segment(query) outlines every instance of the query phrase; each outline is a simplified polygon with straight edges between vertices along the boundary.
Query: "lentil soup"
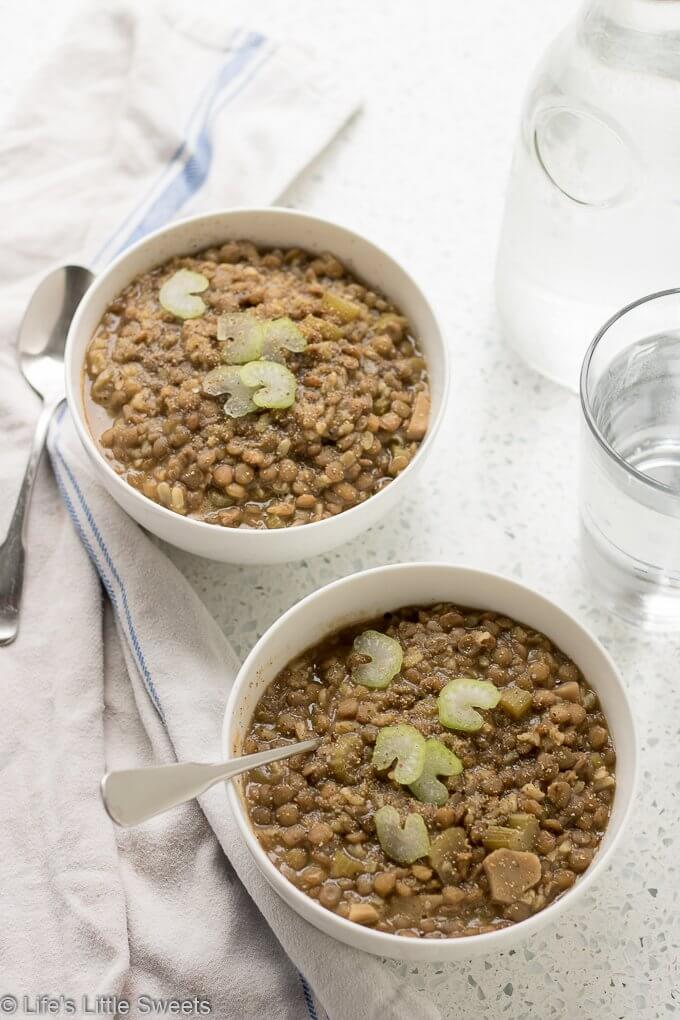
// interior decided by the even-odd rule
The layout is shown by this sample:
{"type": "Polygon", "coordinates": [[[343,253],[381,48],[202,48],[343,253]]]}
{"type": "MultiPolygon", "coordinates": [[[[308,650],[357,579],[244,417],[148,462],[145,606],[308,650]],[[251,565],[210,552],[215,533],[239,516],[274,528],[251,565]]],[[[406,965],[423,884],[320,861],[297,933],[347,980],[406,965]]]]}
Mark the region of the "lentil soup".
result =
{"type": "Polygon", "coordinates": [[[108,308],[87,349],[83,391],[90,430],[111,467],[141,494],[179,514],[226,527],[279,528],[323,520],[364,502],[409,466],[427,430],[430,403],[426,365],[406,319],[389,299],[353,277],[332,254],[315,255],[300,249],[265,249],[241,240],[210,248],[193,257],[176,257],[133,280],[108,308]]]}
{"type": "Polygon", "coordinates": [[[530,917],[568,890],[593,861],[609,819],[615,791],[615,751],[598,698],[574,663],[543,634],[499,614],[447,604],[408,608],[344,629],[298,657],[280,672],[259,699],[242,748],[245,754],[318,735],[324,741],[315,752],[252,770],[244,779],[244,797],[252,828],[270,860],[287,879],[331,912],[387,933],[428,938],[460,937],[500,929],[530,917]]]}

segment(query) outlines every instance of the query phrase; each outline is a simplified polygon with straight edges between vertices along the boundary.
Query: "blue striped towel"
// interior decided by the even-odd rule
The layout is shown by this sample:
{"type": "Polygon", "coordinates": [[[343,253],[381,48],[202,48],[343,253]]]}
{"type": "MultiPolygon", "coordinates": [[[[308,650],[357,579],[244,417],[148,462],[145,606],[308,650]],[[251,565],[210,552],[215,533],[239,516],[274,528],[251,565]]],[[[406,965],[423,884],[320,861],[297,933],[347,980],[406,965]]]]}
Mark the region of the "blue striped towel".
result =
{"type": "MultiPolygon", "coordinates": [[[[98,780],[106,767],[216,757],[224,698],[238,664],[224,636],[169,559],[112,503],[92,474],[63,409],[49,438],[53,474],[43,465],[32,507],[22,629],[16,644],[2,651],[4,731],[0,793],[0,854],[4,869],[0,954],[4,989],[30,994],[149,996],[207,999],[214,1015],[229,1020],[429,1019],[437,1014],[376,961],[313,930],[286,906],[262,879],[237,835],[220,789],[134,831],[113,831],[98,800],[98,780]]],[[[207,7],[192,2],[180,18],[154,5],[86,5],[63,45],[35,80],[1,135],[0,185],[5,286],[0,344],[0,425],[7,445],[0,472],[4,493],[14,494],[25,456],[36,404],[15,373],[12,350],[14,329],[37,276],[57,260],[101,265],[138,238],[174,217],[205,208],[271,202],[346,120],[357,104],[332,66],[293,44],[278,45],[260,33],[226,28],[207,7]]]]}

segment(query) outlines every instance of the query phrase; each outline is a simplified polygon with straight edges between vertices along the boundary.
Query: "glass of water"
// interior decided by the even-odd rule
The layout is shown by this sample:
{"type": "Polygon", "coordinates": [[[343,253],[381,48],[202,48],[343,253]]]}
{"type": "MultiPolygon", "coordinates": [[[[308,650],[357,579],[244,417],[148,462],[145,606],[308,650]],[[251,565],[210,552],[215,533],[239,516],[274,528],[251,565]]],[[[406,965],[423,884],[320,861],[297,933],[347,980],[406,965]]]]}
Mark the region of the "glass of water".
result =
{"type": "Polygon", "coordinates": [[[595,589],[609,608],[627,620],[653,630],[680,630],[680,288],[652,294],[624,308],[603,327],[587,351],[581,374],[582,424],[580,478],[581,539],[583,559],[595,589]]]}

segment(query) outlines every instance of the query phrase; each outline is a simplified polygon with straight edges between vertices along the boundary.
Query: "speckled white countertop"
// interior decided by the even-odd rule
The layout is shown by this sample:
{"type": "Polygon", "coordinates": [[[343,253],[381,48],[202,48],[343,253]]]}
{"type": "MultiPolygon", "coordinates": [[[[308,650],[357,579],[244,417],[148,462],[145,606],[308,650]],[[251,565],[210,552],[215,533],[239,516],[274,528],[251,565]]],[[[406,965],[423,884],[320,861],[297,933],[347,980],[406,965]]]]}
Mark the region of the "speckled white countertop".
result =
{"type": "MultiPolygon", "coordinates": [[[[634,634],[593,603],[578,564],[575,478],[578,407],[576,398],[528,371],[502,344],[491,297],[494,256],[518,108],[530,69],[573,7],[572,0],[537,0],[452,3],[441,0],[334,0],[333,5],[304,0],[285,5],[272,0],[224,1],[225,16],[275,34],[309,39],[338,54],[365,94],[365,109],[281,199],[284,203],[338,219],[376,239],[415,272],[437,305],[454,355],[452,406],[434,457],[423,473],[417,493],[392,518],[330,555],[281,567],[249,569],[216,565],[178,553],[172,554],[242,655],[275,618],[296,600],[326,582],[365,567],[411,559],[455,561],[501,571],[538,587],[580,617],[604,642],[622,668],[634,702],[642,741],[642,787],[633,823],[615,864],[582,904],[553,929],[508,954],[459,965],[419,965],[385,962],[433,999],[446,1020],[511,1017],[515,1020],[648,1020],[680,1014],[680,897],[677,862],[680,839],[680,642],[634,634]]],[[[0,112],[39,55],[55,44],[73,0],[47,6],[39,0],[24,0],[21,6],[2,0],[0,10],[5,41],[0,79],[0,112]]]]}

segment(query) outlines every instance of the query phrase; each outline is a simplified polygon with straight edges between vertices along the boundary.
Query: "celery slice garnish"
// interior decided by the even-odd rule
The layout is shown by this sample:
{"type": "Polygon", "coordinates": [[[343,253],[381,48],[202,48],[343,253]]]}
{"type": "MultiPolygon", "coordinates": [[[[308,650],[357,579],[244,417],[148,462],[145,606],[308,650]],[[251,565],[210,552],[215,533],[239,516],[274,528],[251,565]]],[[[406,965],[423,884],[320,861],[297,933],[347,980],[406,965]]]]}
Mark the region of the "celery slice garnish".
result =
{"type": "Polygon", "coordinates": [[[228,365],[239,365],[256,360],[262,355],[264,331],[264,324],[246,312],[237,312],[221,315],[218,320],[217,327],[217,337],[219,341],[225,344],[223,359],[228,365]]]}
{"type": "Polygon", "coordinates": [[[379,770],[385,770],[397,759],[397,765],[389,775],[396,783],[409,784],[417,780],[423,771],[426,749],[425,737],[414,727],[406,723],[381,728],[377,737],[372,758],[372,765],[379,770]]]}
{"type": "Polygon", "coordinates": [[[252,400],[259,408],[280,409],[290,407],[294,402],[296,394],[296,380],[294,375],[284,366],[276,362],[266,361],[252,361],[242,366],[240,370],[240,377],[243,384],[253,390],[252,400]]]}
{"type": "Polygon", "coordinates": [[[383,850],[388,857],[402,865],[412,864],[417,860],[428,855],[430,851],[430,841],[425,823],[421,815],[414,813],[407,815],[403,828],[398,811],[390,805],[385,805],[375,813],[375,822],[378,839],[383,850]]]}
{"type": "Polygon", "coordinates": [[[162,285],[159,294],[159,301],[163,308],[179,318],[188,319],[199,317],[204,313],[206,306],[203,300],[198,295],[209,287],[209,281],[204,275],[185,269],[180,269],[162,285]]]}
{"type": "Polygon", "coordinates": [[[442,806],[448,799],[448,788],[436,777],[441,775],[446,776],[458,775],[462,772],[463,766],[459,758],[437,739],[431,738],[426,741],[424,762],[421,774],[415,781],[409,784],[409,788],[419,801],[442,806]]]}
{"type": "Polygon", "coordinates": [[[482,681],[470,678],[458,678],[449,682],[438,695],[438,711],[440,722],[448,728],[468,732],[475,732],[483,726],[483,718],[474,708],[492,709],[497,706],[501,698],[501,693],[490,681],[482,681]]]}
{"type": "Polygon", "coordinates": [[[403,651],[399,642],[378,631],[368,630],[357,636],[353,644],[354,650],[360,654],[370,656],[371,661],[360,665],[352,669],[352,680],[357,683],[370,688],[386,688],[393,678],[401,669],[403,657],[403,651]]]}
{"type": "Polygon", "coordinates": [[[218,396],[229,395],[224,405],[224,412],[228,417],[239,418],[258,409],[252,398],[252,390],[242,382],[240,370],[237,366],[221,365],[209,372],[203,380],[202,386],[203,392],[210,396],[218,396]]]}
{"type": "Polygon", "coordinates": [[[283,360],[283,349],[298,354],[307,348],[307,340],[295,323],[288,316],[263,323],[263,345],[262,356],[265,360],[278,362],[283,360]]]}

